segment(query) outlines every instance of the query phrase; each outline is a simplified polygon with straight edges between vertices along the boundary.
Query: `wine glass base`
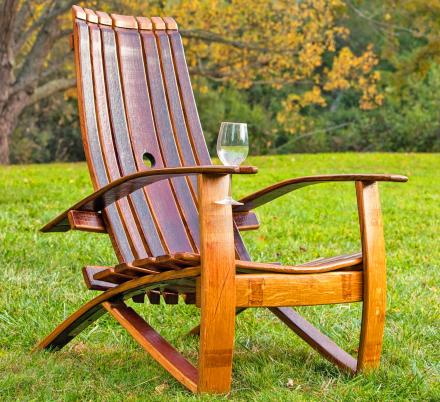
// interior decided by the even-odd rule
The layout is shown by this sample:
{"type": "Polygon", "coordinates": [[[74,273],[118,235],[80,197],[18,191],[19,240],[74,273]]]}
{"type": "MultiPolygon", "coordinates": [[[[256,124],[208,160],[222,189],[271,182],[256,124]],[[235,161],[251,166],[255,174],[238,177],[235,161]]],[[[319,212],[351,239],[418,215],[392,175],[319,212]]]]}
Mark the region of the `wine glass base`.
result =
{"type": "Polygon", "coordinates": [[[217,201],[214,203],[221,205],[234,205],[239,206],[244,205],[244,204],[233,199],[225,198],[227,199],[217,201]]]}

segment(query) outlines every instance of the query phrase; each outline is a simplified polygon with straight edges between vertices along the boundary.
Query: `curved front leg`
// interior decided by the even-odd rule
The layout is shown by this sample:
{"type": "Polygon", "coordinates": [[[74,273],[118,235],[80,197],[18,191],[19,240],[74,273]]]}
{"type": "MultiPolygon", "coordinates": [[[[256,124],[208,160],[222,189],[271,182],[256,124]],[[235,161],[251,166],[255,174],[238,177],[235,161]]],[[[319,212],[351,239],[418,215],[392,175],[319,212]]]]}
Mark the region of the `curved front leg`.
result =
{"type": "Polygon", "coordinates": [[[386,300],[386,265],[383,226],[379,194],[378,182],[356,182],[356,189],[361,235],[363,258],[364,292],[363,299],[362,322],[357,367],[357,371],[376,368],[379,366],[382,347],[385,320],[386,300]]]}

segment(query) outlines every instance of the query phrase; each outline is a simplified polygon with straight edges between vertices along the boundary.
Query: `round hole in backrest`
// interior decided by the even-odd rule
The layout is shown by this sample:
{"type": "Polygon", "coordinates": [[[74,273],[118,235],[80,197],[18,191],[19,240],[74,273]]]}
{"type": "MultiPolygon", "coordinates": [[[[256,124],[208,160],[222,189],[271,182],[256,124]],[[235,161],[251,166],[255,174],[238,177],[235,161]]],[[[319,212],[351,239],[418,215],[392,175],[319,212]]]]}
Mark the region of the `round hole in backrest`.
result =
{"type": "Polygon", "coordinates": [[[155,164],[155,160],[152,154],[145,152],[142,157],[144,165],[148,168],[153,168],[155,164]]]}

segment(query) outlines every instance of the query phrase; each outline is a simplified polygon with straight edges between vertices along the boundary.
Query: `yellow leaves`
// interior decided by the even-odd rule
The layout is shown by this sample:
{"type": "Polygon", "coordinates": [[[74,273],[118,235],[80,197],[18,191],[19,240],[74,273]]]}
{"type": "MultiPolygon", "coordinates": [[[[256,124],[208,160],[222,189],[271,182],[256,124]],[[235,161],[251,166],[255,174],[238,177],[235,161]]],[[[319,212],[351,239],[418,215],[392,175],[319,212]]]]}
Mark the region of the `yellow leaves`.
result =
{"type": "MultiPolygon", "coordinates": [[[[184,39],[188,64],[192,73],[197,73],[205,79],[193,81],[198,91],[207,91],[206,79],[215,81],[219,87],[228,86],[245,89],[257,83],[263,83],[286,93],[281,112],[277,115],[277,120],[288,133],[303,132],[309,128],[301,115],[303,108],[314,106],[326,107],[326,96],[334,91],[353,89],[359,92],[360,108],[369,109],[382,103],[382,95],[376,90],[380,75],[373,70],[378,61],[370,45],[359,57],[348,47],[339,45],[349,38],[349,30],[340,23],[340,16],[347,6],[343,0],[304,0],[300,1],[282,0],[271,1],[263,0],[175,0],[163,2],[163,9],[158,8],[161,3],[153,3],[148,10],[149,15],[172,15],[178,22],[180,29],[190,31],[193,36],[184,39]],[[215,35],[210,39],[202,36],[195,38],[198,33],[215,35]]],[[[125,0],[129,4],[137,4],[139,14],[146,13],[140,2],[125,0]]]]}
{"type": "Polygon", "coordinates": [[[326,106],[326,102],[322,95],[321,89],[317,86],[315,85],[310,91],[306,91],[303,95],[300,101],[300,106],[305,107],[314,104],[321,106],[326,106]]]}

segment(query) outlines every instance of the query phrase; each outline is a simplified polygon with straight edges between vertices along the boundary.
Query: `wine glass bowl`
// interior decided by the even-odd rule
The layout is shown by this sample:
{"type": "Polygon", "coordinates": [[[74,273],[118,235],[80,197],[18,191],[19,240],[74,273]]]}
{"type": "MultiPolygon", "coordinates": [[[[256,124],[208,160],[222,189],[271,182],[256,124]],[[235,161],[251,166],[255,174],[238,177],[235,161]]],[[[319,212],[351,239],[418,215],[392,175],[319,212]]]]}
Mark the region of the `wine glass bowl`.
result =
{"type": "MultiPolygon", "coordinates": [[[[249,148],[247,127],[247,123],[222,122],[220,128],[217,144],[217,153],[220,160],[225,166],[239,166],[246,158],[248,154],[249,148]]],[[[232,175],[229,182],[229,195],[223,200],[217,202],[218,204],[227,205],[243,205],[243,204],[233,199],[231,195],[232,183],[232,175]]]]}

